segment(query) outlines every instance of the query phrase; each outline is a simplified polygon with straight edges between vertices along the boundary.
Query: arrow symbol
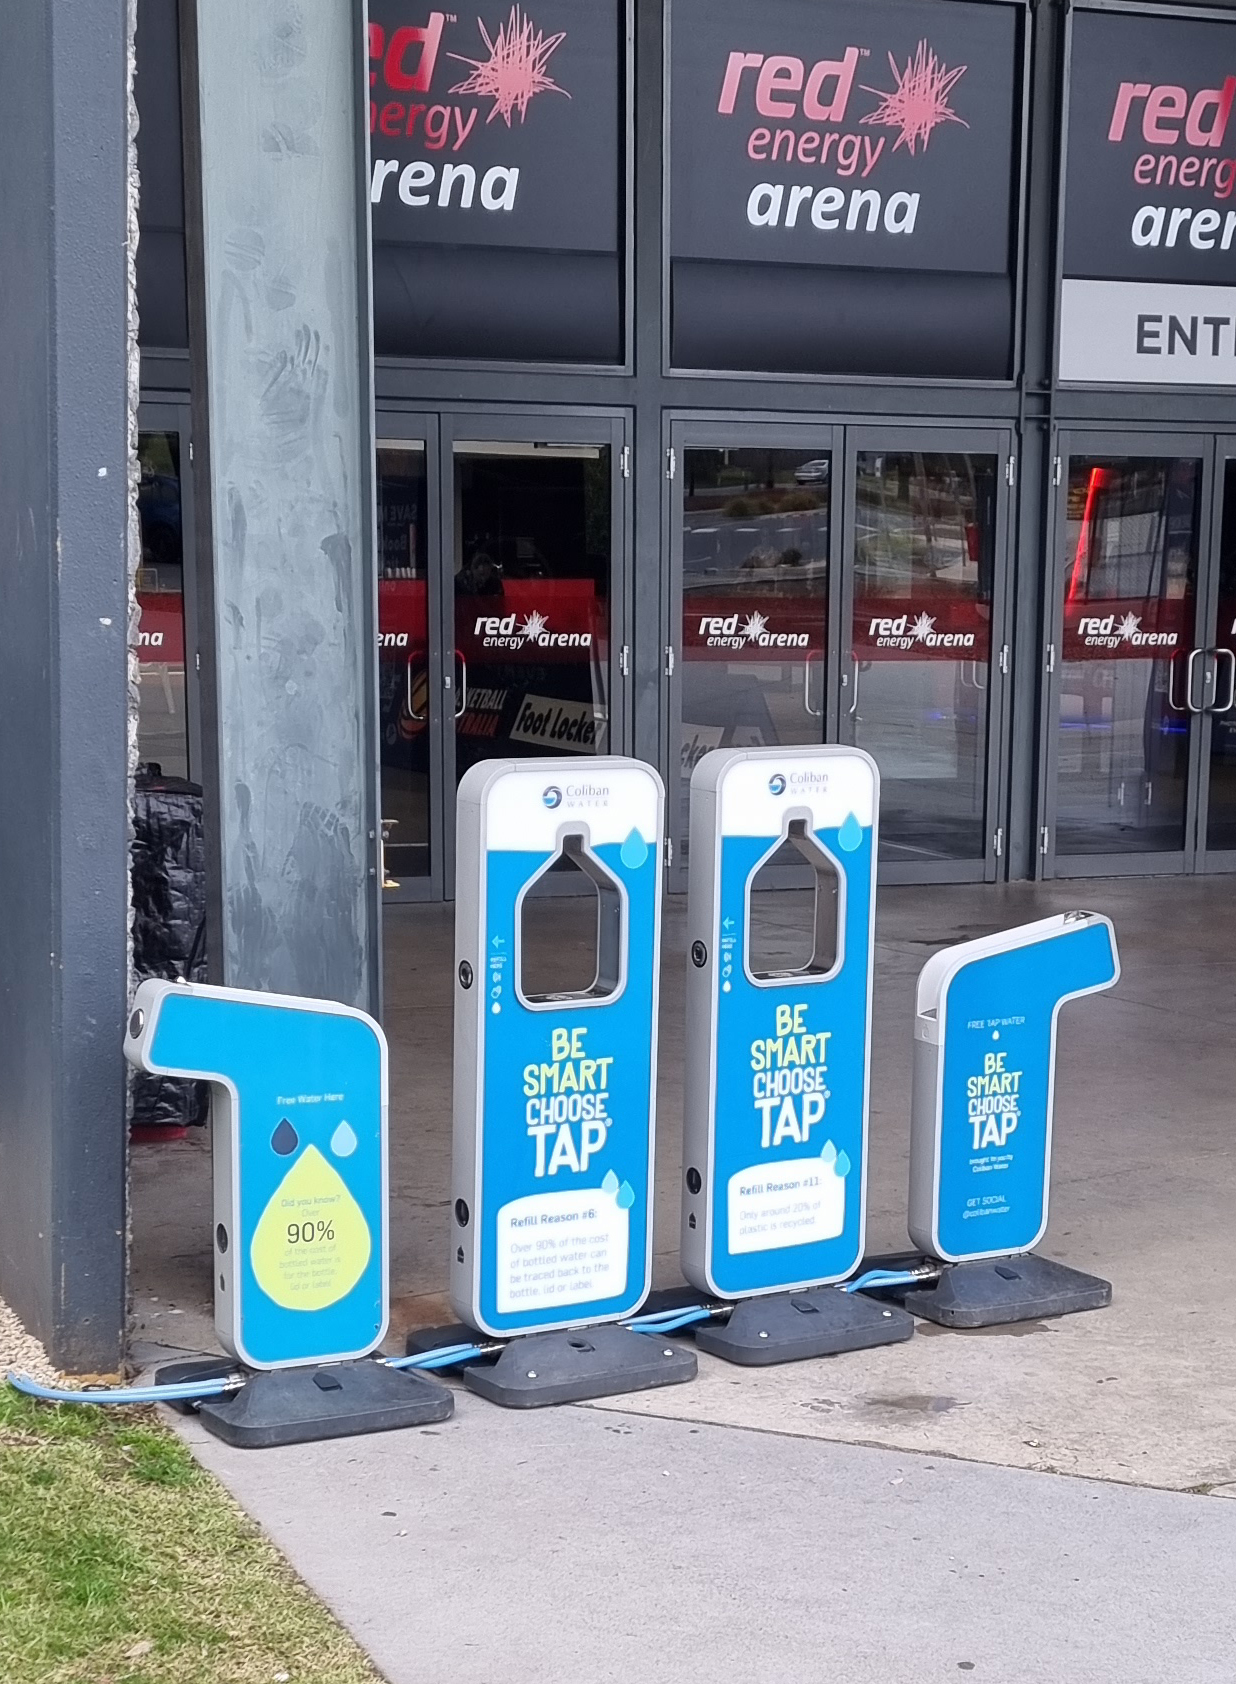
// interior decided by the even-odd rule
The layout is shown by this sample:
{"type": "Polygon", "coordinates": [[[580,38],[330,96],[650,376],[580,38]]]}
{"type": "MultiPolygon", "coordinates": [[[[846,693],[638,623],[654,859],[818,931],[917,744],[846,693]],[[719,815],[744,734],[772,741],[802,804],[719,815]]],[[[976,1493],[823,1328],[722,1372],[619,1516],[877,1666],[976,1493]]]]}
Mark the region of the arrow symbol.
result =
{"type": "Polygon", "coordinates": [[[496,949],[499,949],[505,946],[505,939],[499,935],[495,935],[492,939],[491,945],[496,949]]]}
{"type": "Polygon", "coordinates": [[[732,918],[727,916],[723,921],[723,928],[727,930],[733,928],[735,922],[732,918]]]}

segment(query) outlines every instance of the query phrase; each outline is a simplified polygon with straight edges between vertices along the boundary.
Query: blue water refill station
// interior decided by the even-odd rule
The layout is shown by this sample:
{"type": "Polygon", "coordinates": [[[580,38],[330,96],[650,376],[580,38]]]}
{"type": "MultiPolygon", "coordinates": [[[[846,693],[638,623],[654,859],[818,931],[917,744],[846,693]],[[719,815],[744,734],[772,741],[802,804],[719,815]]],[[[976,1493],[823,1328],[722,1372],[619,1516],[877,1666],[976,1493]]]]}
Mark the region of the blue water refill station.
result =
{"type": "Polygon", "coordinates": [[[361,1011],[322,1001],[178,982],[146,981],[136,991],[124,1045],[128,1061],[149,1074],[201,1079],[212,1086],[213,1263],[216,1334],[235,1362],[182,1363],[159,1370],[159,1383],[206,1380],[242,1366],[251,1375],[233,1396],[205,1400],[198,1411],[205,1427],[234,1445],[268,1446],[445,1420],[454,1407],[450,1390],[433,1380],[366,1360],[386,1335],[388,1319],[387,1047],[380,1027],[361,1011]]]}
{"type": "Polygon", "coordinates": [[[1120,974],[1114,927],[1105,916],[1081,911],[1062,914],[945,949],[928,960],[918,979],[915,1016],[909,1226],[914,1243],[947,1265],[934,1286],[909,1293],[906,1308],[949,1327],[979,1327],[1103,1307],[1111,1302],[1110,1283],[1033,1254],[1048,1225],[1058,1014],[1066,1002],[1113,987],[1120,974]]]}
{"type": "Polygon", "coordinates": [[[682,1247],[683,1274],[698,1290],[735,1303],[728,1319],[695,1329],[698,1345],[733,1362],[760,1365],[890,1343],[911,1337],[913,1320],[901,1310],[839,1289],[863,1254],[879,784],[877,765],[862,751],[836,746],[715,750],[703,757],[693,773],[690,810],[688,1012],[682,1247]],[[811,896],[813,941],[798,955],[757,954],[753,940],[753,892],[758,878],[785,858],[796,864],[799,897],[811,896]]]}
{"type": "Polygon", "coordinates": [[[656,770],[633,759],[486,761],[465,773],[458,794],[451,1299],[463,1323],[503,1345],[496,1362],[471,1364],[463,1372],[470,1387],[499,1404],[527,1407],[675,1383],[695,1376],[695,1355],[615,1324],[636,1313],[651,1287],[653,1165],[664,794],[656,770]],[[559,991],[531,986],[526,952],[528,896],[567,882],[596,900],[595,963],[582,987],[559,991]]]}

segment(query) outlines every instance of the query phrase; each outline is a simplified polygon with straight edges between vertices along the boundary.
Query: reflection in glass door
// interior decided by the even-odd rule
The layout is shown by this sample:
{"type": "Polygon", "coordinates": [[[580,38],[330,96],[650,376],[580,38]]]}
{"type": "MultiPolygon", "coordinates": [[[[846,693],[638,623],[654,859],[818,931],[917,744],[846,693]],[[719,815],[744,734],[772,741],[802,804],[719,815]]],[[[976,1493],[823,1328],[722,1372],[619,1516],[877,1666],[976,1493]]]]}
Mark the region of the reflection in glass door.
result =
{"type": "Polygon", "coordinates": [[[187,418],[171,407],[144,407],[138,441],[139,478],[138,499],[141,557],[136,579],[138,614],[138,758],[140,764],[158,768],[163,777],[189,779],[196,770],[199,758],[191,738],[192,697],[187,679],[186,651],[195,643],[186,626],[191,626],[193,605],[186,553],[188,487],[181,469],[187,469],[187,418]]]}
{"type": "Polygon", "coordinates": [[[826,668],[829,613],[833,457],[829,449],[751,447],[731,448],[687,447],[682,451],[681,628],[677,758],[680,784],[676,826],[679,863],[686,864],[690,778],[702,755],[717,747],[812,743],[824,740],[826,728],[826,668]]]}
{"type": "Polygon", "coordinates": [[[1198,574],[1203,465],[1199,456],[1070,455],[1060,530],[1063,551],[1057,640],[1052,649],[1055,741],[1054,851],[1056,858],[1184,854],[1188,839],[1190,719],[1205,704],[1199,692],[1213,669],[1198,662],[1193,642],[1198,574]]]}
{"type": "Polygon", "coordinates": [[[430,608],[428,479],[425,440],[381,440],[377,449],[378,552],[378,653],[382,820],[387,898],[406,898],[428,882],[436,864],[433,819],[433,745],[430,699],[430,608]]]}
{"type": "Polygon", "coordinates": [[[881,860],[938,870],[938,862],[982,862],[993,853],[988,791],[992,778],[993,695],[1004,676],[1005,656],[993,663],[993,625],[998,581],[1000,457],[999,453],[892,449],[858,449],[853,458],[851,613],[848,670],[843,670],[842,735],[874,756],[881,772],[881,860]]]}
{"type": "Polygon", "coordinates": [[[610,610],[613,563],[613,452],[610,444],[549,444],[461,439],[453,447],[453,670],[444,671],[443,685],[453,702],[455,779],[479,761],[500,756],[588,756],[610,752],[609,662],[611,637],[610,610]]]}
{"type": "Polygon", "coordinates": [[[1217,869],[1231,870],[1236,863],[1236,460],[1221,457],[1219,494],[1221,501],[1212,628],[1206,659],[1208,670],[1213,670],[1213,679],[1204,689],[1206,727],[1209,737],[1204,756],[1207,778],[1204,848],[1208,857],[1204,863],[1217,869]]]}

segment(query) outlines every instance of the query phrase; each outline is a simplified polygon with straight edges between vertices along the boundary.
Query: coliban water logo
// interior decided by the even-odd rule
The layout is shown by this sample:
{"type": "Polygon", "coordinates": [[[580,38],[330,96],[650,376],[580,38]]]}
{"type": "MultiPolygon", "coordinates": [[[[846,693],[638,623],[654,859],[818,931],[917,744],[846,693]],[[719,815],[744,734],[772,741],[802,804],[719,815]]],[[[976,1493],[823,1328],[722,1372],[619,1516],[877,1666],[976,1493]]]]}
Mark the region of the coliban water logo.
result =
{"type": "Polygon", "coordinates": [[[785,792],[787,785],[787,780],[784,774],[776,773],[770,777],[768,787],[771,795],[778,796],[785,792]]]}
{"type": "Polygon", "coordinates": [[[555,809],[561,805],[563,798],[561,789],[556,786],[549,786],[543,791],[542,800],[547,809],[555,809]]]}

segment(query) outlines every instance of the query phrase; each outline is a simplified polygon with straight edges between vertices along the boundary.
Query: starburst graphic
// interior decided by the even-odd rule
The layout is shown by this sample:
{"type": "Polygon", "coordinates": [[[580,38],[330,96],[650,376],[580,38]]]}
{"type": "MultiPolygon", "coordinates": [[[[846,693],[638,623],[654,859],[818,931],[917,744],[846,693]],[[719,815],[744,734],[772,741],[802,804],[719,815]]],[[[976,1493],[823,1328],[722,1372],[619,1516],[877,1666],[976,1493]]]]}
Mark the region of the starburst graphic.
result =
{"type": "Polygon", "coordinates": [[[924,641],[935,629],[935,618],[925,613],[920,613],[914,621],[911,627],[911,635],[918,641],[924,641]]]}
{"type": "Polygon", "coordinates": [[[768,623],[766,616],[754,611],[747,618],[742,627],[742,634],[749,641],[754,641],[766,631],[768,623]]]}
{"type": "Polygon", "coordinates": [[[501,116],[509,129],[515,109],[523,122],[529,104],[536,95],[548,91],[569,95],[547,73],[546,67],[551,56],[566,37],[563,31],[548,37],[536,28],[518,5],[513,5],[508,19],[492,39],[482,19],[476,21],[489,56],[486,60],[475,60],[456,53],[449,56],[473,67],[471,74],[450,92],[492,98],[494,103],[486,122],[501,116]]]}
{"type": "Polygon", "coordinates": [[[953,122],[968,127],[952,110],[948,102],[950,93],[968,68],[964,65],[948,70],[924,40],[920,40],[915,53],[901,70],[892,54],[888,55],[896,87],[890,92],[864,86],[864,91],[877,95],[881,102],[875,110],[861,118],[861,123],[895,128],[901,131],[894,145],[894,152],[904,144],[913,156],[919,143],[925,148],[934,129],[942,123],[953,122]]]}
{"type": "Polygon", "coordinates": [[[1120,621],[1117,628],[1118,634],[1122,640],[1130,641],[1140,629],[1141,623],[1140,617],[1130,612],[1124,615],[1120,621]]]}
{"type": "Polygon", "coordinates": [[[535,641],[547,630],[548,621],[546,616],[537,611],[530,611],[526,617],[520,629],[521,636],[527,641],[535,641]]]}

